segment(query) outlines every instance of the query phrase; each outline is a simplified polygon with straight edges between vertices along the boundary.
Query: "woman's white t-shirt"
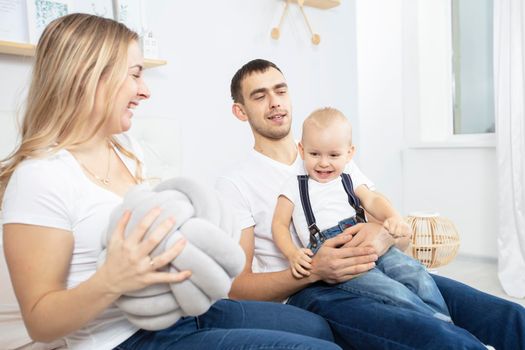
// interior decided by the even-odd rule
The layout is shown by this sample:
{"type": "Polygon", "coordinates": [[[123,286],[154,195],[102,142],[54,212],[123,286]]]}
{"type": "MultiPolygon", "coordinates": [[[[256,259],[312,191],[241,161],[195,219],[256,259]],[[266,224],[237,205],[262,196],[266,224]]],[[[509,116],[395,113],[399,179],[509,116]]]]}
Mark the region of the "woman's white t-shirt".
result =
{"type": "MultiPolygon", "coordinates": [[[[84,173],[80,165],[68,150],[60,150],[56,154],[43,158],[25,160],[17,167],[8,183],[3,200],[3,224],[13,223],[35,225],[62,229],[72,232],[74,239],[74,248],[66,283],[69,290],[94,275],[97,268],[97,260],[102,249],[101,236],[107,229],[111,212],[123,200],[118,195],[95,184],[84,173]]],[[[77,349],[111,349],[130,337],[138,328],[132,325],[114,304],[81,329],[65,337],[67,347],[77,349]]],[[[122,134],[118,139],[124,147],[142,159],[140,147],[129,136],[122,134]]],[[[134,175],[136,168],[135,161],[116,151],[130,172],[134,175]]]]}

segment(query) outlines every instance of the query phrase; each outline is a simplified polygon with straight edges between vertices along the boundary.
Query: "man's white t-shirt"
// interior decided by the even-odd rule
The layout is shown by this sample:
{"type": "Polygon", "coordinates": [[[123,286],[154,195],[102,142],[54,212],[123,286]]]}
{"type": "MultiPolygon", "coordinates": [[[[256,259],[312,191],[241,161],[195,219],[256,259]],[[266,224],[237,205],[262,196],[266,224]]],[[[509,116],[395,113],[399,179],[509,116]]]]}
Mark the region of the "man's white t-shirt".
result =
{"type": "MultiPolygon", "coordinates": [[[[303,162],[299,155],[293,164],[287,165],[276,161],[252,149],[246,159],[232,167],[234,170],[229,174],[219,177],[216,184],[216,188],[221,195],[232,207],[242,230],[254,226],[255,245],[252,272],[271,272],[284,270],[289,266],[288,261],[281,253],[273,241],[271,226],[274,212],[280,190],[286,180],[292,176],[304,174],[303,162]]],[[[344,170],[353,176],[362,177],[363,181],[369,188],[373,189],[373,183],[363,175],[355,163],[350,162],[344,170]]],[[[296,237],[293,227],[290,227],[292,237],[296,237]]],[[[294,244],[300,245],[299,241],[295,239],[294,244]]]]}
{"type": "MultiPolygon", "coordinates": [[[[60,150],[55,154],[42,159],[29,159],[24,161],[17,167],[8,183],[3,201],[3,224],[13,223],[35,225],[61,229],[72,232],[74,239],[74,248],[66,283],[68,289],[73,288],[93,275],[97,268],[97,260],[102,249],[101,236],[107,229],[110,214],[114,208],[122,202],[122,198],[92,182],[85,174],[71,153],[65,150],[60,150]]],[[[81,349],[112,349],[135,333],[139,329],[127,320],[119,309],[113,304],[97,317],[81,329],[65,337],[68,348],[81,349]]],[[[142,159],[140,148],[128,135],[120,135],[119,140],[124,147],[142,159]]],[[[135,174],[136,162],[117,152],[131,174],[135,174]]]]}

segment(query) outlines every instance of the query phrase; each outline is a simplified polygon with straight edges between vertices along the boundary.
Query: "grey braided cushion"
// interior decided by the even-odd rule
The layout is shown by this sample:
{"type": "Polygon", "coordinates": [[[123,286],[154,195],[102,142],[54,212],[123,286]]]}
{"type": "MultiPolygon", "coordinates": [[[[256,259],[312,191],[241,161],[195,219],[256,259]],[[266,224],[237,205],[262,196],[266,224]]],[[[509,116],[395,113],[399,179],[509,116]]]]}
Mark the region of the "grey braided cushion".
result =
{"type": "Polygon", "coordinates": [[[125,210],[131,210],[131,217],[125,232],[126,237],[150,209],[159,206],[163,211],[147,232],[146,236],[171,215],[175,218],[175,225],[165,238],[150,254],[152,258],[160,254],[170,247],[183,236],[188,240],[184,250],[164,270],[174,272],[188,269],[192,271],[191,277],[184,282],[169,284],[158,284],[123,295],[115,303],[122,310],[130,322],[141,328],[149,330],[159,330],[170,326],[183,316],[203,314],[217,300],[227,297],[233,278],[241,272],[245,262],[245,255],[238,243],[240,232],[236,227],[232,214],[219,198],[214,190],[205,188],[186,178],[174,178],[161,183],[152,190],[144,185],[135,186],[125,196],[122,204],[112,212],[108,231],[102,238],[103,250],[99,258],[99,266],[105,261],[106,249],[111,233],[125,210]]]}

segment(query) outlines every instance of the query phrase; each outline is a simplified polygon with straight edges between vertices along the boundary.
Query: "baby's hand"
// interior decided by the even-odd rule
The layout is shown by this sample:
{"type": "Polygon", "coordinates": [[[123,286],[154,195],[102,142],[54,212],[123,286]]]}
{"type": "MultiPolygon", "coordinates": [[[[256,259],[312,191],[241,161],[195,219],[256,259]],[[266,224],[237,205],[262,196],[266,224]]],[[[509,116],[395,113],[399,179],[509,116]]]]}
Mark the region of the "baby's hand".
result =
{"type": "Polygon", "coordinates": [[[392,236],[396,238],[401,237],[406,237],[410,238],[412,235],[412,231],[410,227],[402,217],[393,216],[389,218],[384,221],[383,226],[392,236]]]}
{"type": "Polygon", "coordinates": [[[311,269],[311,265],[313,253],[310,249],[305,248],[301,248],[295,250],[293,254],[288,257],[293,276],[297,278],[301,278],[309,276],[310,274],[309,270],[311,269]]]}

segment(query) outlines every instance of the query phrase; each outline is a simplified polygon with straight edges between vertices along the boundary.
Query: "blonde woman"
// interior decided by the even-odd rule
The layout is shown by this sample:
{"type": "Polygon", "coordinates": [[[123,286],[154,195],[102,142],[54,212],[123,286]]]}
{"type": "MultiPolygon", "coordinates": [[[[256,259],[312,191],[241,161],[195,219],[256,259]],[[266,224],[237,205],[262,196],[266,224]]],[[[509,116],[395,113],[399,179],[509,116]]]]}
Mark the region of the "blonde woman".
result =
{"type": "MultiPolygon", "coordinates": [[[[97,271],[96,262],[101,249],[100,242],[111,212],[128,189],[142,180],[139,147],[124,133],[131,127],[133,110],[151,95],[142,77],[143,61],[136,34],[115,21],[90,15],[72,14],[55,20],[45,30],[37,46],[36,58],[21,131],[21,143],[0,166],[0,195],[4,218],[4,248],[13,285],[28,332],[34,340],[46,342],[64,338],[69,348],[88,349],[179,349],[240,348],[246,344],[268,348],[324,349],[337,348],[334,344],[305,336],[333,339],[325,320],[312,314],[286,305],[250,302],[219,301],[203,316],[184,318],[165,330],[155,332],[140,330],[129,323],[113,303],[121,294],[157,283],[177,283],[188,278],[192,272],[169,273],[156,270],[175,258],[184,248],[184,242],[178,243],[156,258],[156,265],[152,266],[148,255],[156,245],[150,240],[142,240],[146,229],[160,213],[157,209],[149,212],[129,237],[124,238],[123,232],[129,217],[129,212],[122,217],[110,243],[106,262],[97,271]]],[[[176,218],[169,218],[151,234],[158,242],[170,230],[176,218]]]]}

